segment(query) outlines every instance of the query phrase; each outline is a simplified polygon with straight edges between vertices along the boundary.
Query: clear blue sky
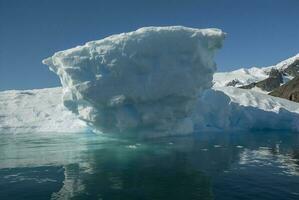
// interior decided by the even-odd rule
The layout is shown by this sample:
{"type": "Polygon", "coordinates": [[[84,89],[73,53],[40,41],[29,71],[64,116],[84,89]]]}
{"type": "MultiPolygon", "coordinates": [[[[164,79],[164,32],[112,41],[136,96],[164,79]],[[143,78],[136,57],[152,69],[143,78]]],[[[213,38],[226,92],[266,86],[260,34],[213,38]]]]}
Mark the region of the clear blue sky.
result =
{"type": "Polygon", "coordinates": [[[214,27],[223,29],[228,35],[223,48],[216,57],[219,71],[227,71],[241,67],[260,66],[269,65],[291,56],[299,52],[299,0],[199,0],[195,1],[187,0],[117,0],[4,0],[0,0],[0,90],[13,89],[24,89],[50,87],[60,85],[58,78],[41,63],[42,59],[50,56],[55,52],[79,45],[91,40],[101,39],[106,36],[117,33],[131,31],[144,26],[155,26],[178,25],[200,28],[214,27]]]}

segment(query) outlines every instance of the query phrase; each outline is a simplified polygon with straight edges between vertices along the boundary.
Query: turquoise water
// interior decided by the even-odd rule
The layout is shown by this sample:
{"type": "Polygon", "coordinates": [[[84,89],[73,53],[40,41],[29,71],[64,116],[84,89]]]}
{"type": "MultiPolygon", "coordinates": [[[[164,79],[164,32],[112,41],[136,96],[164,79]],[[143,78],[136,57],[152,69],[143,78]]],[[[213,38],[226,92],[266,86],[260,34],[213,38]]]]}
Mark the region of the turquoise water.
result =
{"type": "Polygon", "coordinates": [[[186,137],[174,137],[142,141],[138,140],[110,138],[88,133],[60,134],[56,133],[5,135],[0,135],[0,200],[13,199],[97,199],[102,200],[125,199],[133,200],[138,199],[204,199],[278,199],[299,199],[299,134],[283,132],[252,132],[250,133],[202,133],[186,137]]]}

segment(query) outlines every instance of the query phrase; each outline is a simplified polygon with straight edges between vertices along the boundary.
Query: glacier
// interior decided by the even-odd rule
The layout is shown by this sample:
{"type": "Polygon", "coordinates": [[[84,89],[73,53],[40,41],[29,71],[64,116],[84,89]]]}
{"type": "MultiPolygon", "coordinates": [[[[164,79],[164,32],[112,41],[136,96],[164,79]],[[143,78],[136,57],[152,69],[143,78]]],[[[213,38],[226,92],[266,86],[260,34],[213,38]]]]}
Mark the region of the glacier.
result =
{"type": "Polygon", "coordinates": [[[63,106],[62,101],[62,90],[61,86],[56,88],[52,88],[28,90],[9,90],[0,92],[0,133],[51,133],[74,132],[83,132],[88,130],[86,123],[78,119],[77,116],[63,106]]]}
{"type": "MultiPolygon", "coordinates": [[[[181,135],[204,131],[280,130],[299,131],[299,104],[294,102],[260,93],[256,91],[223,86],[227,82],[236,77],[249,81],[253,78],[258,80],[264,77],[271,68],[253,68],[249,70],[242,69],[232,73],[217,73],[216,65],[213,59],[216,51],[220,48],[225,37],[225,33],[218,29],[197,29],[178,26],[169,27],[150,27],[142,28],[132,32],[115,35],[96,41],[89,42],[84,45],[58,52],[43,61],[60,78],[62,87],[20,91],[14,90],[0,92],[0,133],[53,132],[82,132],[91,131],[104,133],[136,134],[141,137],[156,137],[174,135],[181,135]]],[[[274,66],[278,68],[285,66],[285,62],[274,66]]]]}

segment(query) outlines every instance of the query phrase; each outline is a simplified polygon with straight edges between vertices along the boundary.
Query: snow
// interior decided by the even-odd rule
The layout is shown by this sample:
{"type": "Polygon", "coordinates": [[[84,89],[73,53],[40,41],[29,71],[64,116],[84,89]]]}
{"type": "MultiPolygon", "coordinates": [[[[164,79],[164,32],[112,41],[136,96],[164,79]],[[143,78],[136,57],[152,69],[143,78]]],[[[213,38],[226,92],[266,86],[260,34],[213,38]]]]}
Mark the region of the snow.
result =
{"type": "Polygon", "coordinates": [[[221,131],[226,130],[230,131],[235,130],[282,130],[299,131],[299,104],[294,102],[260,93],[255,91],[230,87],[218,87],[205,91],[203,95],[199,100],[194,116],[194,120],[198,131],[215,131],[219,130],[221,131]]]}
{"type": "Polygon", "coordinates": [[[276,68],[274,69],[282,70],[286,68],[297,60],[299,60],[299,54],[296,54],[296,55],[285,60],[280,62],[277,64],[273,66],[266,67],[267,70],[267,67],[270,72],[271,68],[276,68]]]}
{"type": "Polygon", "coordinates": [[[256,87],[251,88],[252,91],[254,91],[265,94],[268,94],[269,92],[261,89],[261,88],[254,86],[256,87]]]}
{"type": "MultiPolygon", "coordinates": [[[[215,73],[213,78],[214,86],[217,87],[223,87],[227,85],[227,83],[228,83],[234,80],[238,80],[240,83],[235,86],[238,87],[246,85],[247,85],[251,83],[260,81],[265,79],[269,77],[269,72],[270,74],[271,69],[276,69],[280,71],[284,70],[287,67],[299,59],[299,54],[296,55],[285,60],[275,65],[264,67],[254,67],[246,69],[247,68],[240,68],[240,69],[229,72],[221,72],[215,73]]],[[[284,77],[283,75],[284,83],[285,83],[293,78],[293,77],[286,75],[284,77]]]]}
{"type": "Polygon", "coordinates": [[[221,72],[215,73],[213,78],[214,86],[215,87],[223,87],[227,85],[230,82],[234,80],[238,80],[240,83],[235,86],[238,87],[250,84],[251,83],[260,81],[265,79],[268,78],[268,74],[265,72],[267,71],[262,68],[258,68],[255,67],[247,69],[243,68],[229,72],[221,72]]]}
{"type": "Polygon", "coordinates": [[[17,133],[40,132],[79,132],[86,131],[87,128],[84,122],[79,119],[62,105],[62,88],[48,88],[50,89],[28,90],[19,91],[15,90],[0,92],[0,133],[17,133]]]}
{"type": "MultiPolygon", "coordinates": [[[[197,104],[191,118],[193,127],[188,127],[193,129],[197,132],[206,131],[222,131],[226,130],[230,131],[249,130],[282,130],[299,131],[299,104],[297,103],[263,94],[250,90],[242,89],[231,87],[220,87],[207,90],[203,92],[202,96],[198,98],[197,104]]],[[[82,121],[64,107],[61,100],[62,96],[62,88],[50,88],[48,89],[18,91],[8,91],[0,92],[0,133],[40,133],[82,132],[89,131],[89,127],[82,121]]],[[[160,132],[153,135],[148,135],[145,137],[155,137],[162,136],[160,132]]],[[[163,133],[163,135],[175,135],[172,133],[163,133]]],[[[175,134],[180,134],[179,131],[186,132],[183,130],[178,130],[175,134]]]]}
{"type": "Polygon", "coordinates": [[[115,133],[122,132],[145,132],[149,134],[166,134],[189,133],[193,131],[193,123],[190,117],[196,103],[197,95],[212,86],[212,75],[217,70],[213,58],[216,50],[221,47],[225,35],[220,29],[196,29],[177,26],[170,27],[150,27],[142,28],[132,32],[115,35],[96,41],[89,42],[84,45],[56,53],[43,61],[54,72],[60,77],[64,92],[64,105],[78,115],[83,120],[102,132],[115,133]]]}

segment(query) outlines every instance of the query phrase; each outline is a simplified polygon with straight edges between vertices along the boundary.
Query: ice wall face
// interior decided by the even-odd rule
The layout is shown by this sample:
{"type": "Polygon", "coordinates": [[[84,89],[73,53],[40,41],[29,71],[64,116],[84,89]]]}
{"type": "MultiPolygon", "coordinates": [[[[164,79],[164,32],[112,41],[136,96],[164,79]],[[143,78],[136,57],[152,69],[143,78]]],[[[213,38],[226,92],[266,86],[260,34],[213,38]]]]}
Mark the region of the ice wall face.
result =
{"type": "Polygon", "coordinates": [[[152,27],[142,28],[133,32],[114,35],[101,40],[89,42],[84,45],[56,53],[42,62],[60,77],[64,92],[64,105],[97,129],[108,133],[117,132],[132,132],[136,131],[144,133],[171,134],[188,133],[193,131],[193,123],[190,117],[198,96],[206,89],[212,86],[212,76],[216,69],[213,59],[216,50],[221,47],[224,37],[224,33],[217,29],[197,29],[176,26],[172,27],[152,27]]]}
{"type": "Polygon", "coordinates": [[[77,118],[77,116],[72,113],[63,106],[61,102],[62,93],[62,89],[60,88],[50,88],[30,90],[16,90],[0,91],[0,134],[13,133],[11,134],[28,133],[51,133],[82,132],[89,131],[85,123],[77,118]]]}
{"type": "Polygon", "coordinates": [[[299,131],[299,104],[288,100],[270,96],[256,91],[231,87],[218,87],[216,88],[206,90],[202,96],[198,99],[198,103],[194,113],[194,118],[195,126],[197,131],[243,131],[254,130],[263,131],[267,130],[299,131]]]}

